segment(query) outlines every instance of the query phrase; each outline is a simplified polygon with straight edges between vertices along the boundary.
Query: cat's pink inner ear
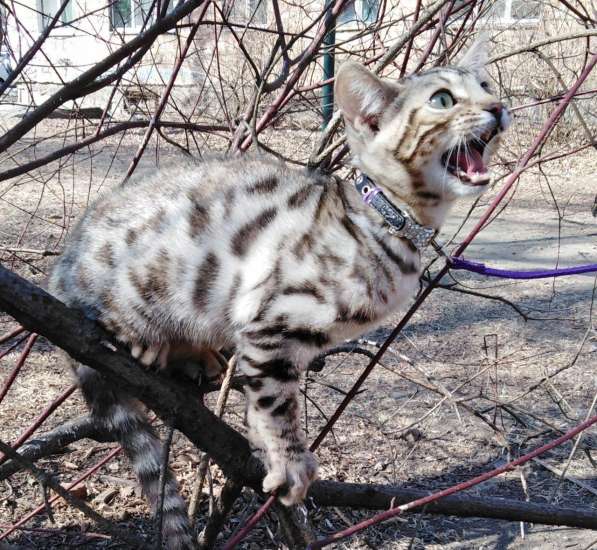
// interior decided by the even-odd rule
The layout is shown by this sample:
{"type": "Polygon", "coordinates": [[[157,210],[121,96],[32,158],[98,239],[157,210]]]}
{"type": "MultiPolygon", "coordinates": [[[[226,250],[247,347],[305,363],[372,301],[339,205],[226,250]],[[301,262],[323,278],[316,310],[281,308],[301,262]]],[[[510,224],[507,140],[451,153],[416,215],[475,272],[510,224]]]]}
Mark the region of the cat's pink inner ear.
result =
{"type": "Polygon", "coordinates": [[[353,62],[349,62],[342,65],[336,77],[335,88],[335,94],[338,105],[342,111],[346,122],[354,126],[359,122],[370,128],[372,132],[377,132],[379,128],[379,121],[382,114],[396,94],[392,87],[361,65],[353,62]]]}

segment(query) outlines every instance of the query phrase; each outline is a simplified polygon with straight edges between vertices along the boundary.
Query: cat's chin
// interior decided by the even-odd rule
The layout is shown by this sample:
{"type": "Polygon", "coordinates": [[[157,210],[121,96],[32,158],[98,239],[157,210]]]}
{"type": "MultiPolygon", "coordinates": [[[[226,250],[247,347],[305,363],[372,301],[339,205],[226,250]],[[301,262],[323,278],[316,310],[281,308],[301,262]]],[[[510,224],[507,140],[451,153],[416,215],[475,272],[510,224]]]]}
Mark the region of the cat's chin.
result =
{"type": "Polygon", "coordinates": [[[488,173],[480,174],[476,177],[462,179],[455,175],[447,172],[442,164],[436,164],[433,169],[429,170],[426,174],[427,189],[438,194],[445,200],[452,201],[457,199],[470,197],[475,198],[487,191],[491,183],[491,179],[488,173]]]}
{"type": "Polygon", "coordinates": [[[429,188],[434,189],[439,191],[443,199],[450,201],[456,200],[461,198],[478,197],[488,190],[492,179],[487,175],[475,181],[464,181],[454,175],[448,174],[444,172],[439,175],[436,172],[434,177],[429,178],[429,188]]]}
{"type": "Polygon", "coordinates": [[[474,182],[464,181],[454,176],[452,176],[446,187],[449,193],[451,192],[454,198],[476,197],[482,195],[489,187],[491,181],[488,176],[474,182]]]}

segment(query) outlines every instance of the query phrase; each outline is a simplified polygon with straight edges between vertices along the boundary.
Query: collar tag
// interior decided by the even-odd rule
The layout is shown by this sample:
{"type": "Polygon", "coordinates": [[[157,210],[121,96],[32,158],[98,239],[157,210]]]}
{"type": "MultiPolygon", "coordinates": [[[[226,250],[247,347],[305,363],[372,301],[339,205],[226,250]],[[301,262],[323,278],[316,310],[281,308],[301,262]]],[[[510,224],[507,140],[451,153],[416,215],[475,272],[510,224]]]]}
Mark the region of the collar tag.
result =
{"type": "Polygon", "coordinates": [[[386,197],[381,188],[377,187],[369,177],[362,173],[355,181],[355,186],[357,190],[361,195],[364,202],[375,209],[384,219],[389,226],[388,232],[393,235],[407,239],[419,250],[423,249],[428,245],[435,234],[435,229],[425,226],[419,224],[405,212],[396,206],[386,197]]]}

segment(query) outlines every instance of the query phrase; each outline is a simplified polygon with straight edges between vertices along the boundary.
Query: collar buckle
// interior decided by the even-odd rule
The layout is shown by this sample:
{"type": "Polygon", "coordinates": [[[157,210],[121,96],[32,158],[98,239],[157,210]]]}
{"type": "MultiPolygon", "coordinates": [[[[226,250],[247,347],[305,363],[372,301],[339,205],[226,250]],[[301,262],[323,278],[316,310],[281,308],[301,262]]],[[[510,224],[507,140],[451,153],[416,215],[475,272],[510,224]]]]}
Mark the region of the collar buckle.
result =
{"type": "Polygon", "coordinates": [[[405,218],[405,222],[402,228],[398,229],[392,226],[389,227],[388,232],[392,235],[398,236],[409,240],[419,251],[427,247],[435,234],[435,230],[432,228],[420,225],[407,215],[405,218]]]}

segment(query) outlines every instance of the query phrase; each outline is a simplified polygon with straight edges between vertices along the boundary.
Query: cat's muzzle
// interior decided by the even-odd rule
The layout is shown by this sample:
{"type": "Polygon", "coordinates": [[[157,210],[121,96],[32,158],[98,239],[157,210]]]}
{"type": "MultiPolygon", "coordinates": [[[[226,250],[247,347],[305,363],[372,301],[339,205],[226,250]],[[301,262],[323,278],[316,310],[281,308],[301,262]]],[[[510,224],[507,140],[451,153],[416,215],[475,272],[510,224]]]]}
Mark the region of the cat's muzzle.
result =
{"type": "Polygon", "coordinates": [[[462,184],[472,186],[483,186],[488,184],[490,180],[487,166],[484,159],[485,150],[489,143],[496,137],[499,132],[497,126],[490,130],[478,137],[473,137],[454,148],[451,148],[442,155],[442,161],[448,173],[458,179],[462,184]]]}

